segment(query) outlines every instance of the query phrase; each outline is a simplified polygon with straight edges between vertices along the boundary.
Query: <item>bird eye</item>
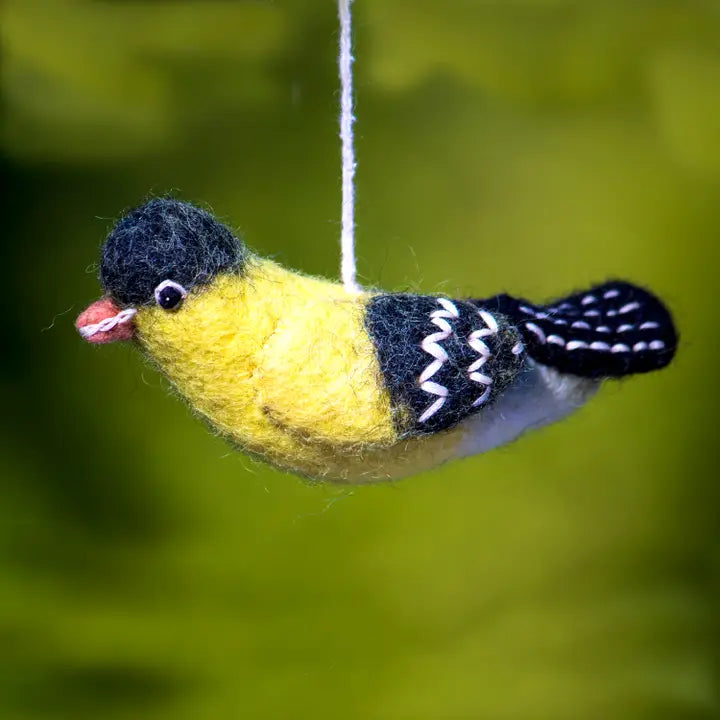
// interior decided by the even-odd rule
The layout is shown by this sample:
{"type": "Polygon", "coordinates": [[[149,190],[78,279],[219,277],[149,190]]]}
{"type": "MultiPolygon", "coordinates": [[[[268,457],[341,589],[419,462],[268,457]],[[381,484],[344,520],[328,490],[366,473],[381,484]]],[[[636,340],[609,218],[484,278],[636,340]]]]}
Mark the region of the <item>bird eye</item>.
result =
{"type": "Polygon", "coordinates": [[[179,284],[170,280],[165,280],[156,287],[154,293],[157,304],[165,310],[171,310],[179,308],[183,301],[187,295],[187,291],[179,284]]]}

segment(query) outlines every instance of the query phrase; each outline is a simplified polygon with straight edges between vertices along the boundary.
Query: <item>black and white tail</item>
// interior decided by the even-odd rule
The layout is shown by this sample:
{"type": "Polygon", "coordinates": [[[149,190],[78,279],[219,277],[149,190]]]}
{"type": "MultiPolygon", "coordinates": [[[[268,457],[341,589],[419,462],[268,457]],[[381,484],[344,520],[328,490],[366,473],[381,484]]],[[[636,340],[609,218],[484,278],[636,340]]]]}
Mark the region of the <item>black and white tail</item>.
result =
{"type": "Polygon", "coordinates": [[[484,300],[474,300],[474,304],[490,312],[498,312],[510,318],[520,329],[528,354],[540,363],[574,375],[593,378],[618,377],[661,369],[669,364],[676,351],[678,336],[670,313],[661,301],[648,291],[626,282],[612,281],[583,292],[570,295],[545,305],[538,305],[506,295],[500,295],[484,300]]]}

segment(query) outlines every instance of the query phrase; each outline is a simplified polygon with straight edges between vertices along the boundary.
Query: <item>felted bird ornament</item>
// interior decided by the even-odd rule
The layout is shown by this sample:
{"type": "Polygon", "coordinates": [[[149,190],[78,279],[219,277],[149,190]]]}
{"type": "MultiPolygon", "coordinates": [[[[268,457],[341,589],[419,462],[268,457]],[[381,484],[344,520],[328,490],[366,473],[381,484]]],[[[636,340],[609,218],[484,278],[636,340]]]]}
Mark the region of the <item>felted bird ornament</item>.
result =
{"type": "Polygon", "coordinates": [[[603,380],[661,369],[672,360],[678,340],[670,313],[653,294],[629,283],[613,281],[541,306],[508,295],[460,300],[441,295],[396,294],[373,291],[350,293],[339,284],[293,272],[254,254],[228,229],[204,210],[176,199],[158,198],[125,215],[107,237],[101,254],[100,279],[106,295],[82,313],[75,323],[82,337],[94,344],[133,339],[195,410],[242,451],[304,476],[357,483],[397,478],[426,470],[452,459],[475,455],[518,438],[524,431],[559,420],[589,400],[603,380]]]}

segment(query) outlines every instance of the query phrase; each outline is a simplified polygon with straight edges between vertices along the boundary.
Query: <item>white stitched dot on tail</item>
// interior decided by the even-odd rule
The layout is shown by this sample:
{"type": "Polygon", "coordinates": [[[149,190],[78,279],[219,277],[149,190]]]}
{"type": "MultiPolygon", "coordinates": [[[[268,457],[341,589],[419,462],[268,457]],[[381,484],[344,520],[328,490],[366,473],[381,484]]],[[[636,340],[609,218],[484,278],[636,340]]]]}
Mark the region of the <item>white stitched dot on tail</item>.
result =
{"type": "Polygon", "coordinates": [[[356,165],[354,151],[353,123],[355,119],[353,114],[352,49],[351,24],[351,0],[338,0],[338,10],[340,25],[339,70],[341,87],[340,135],[342,146],[342,189],[341,274],[344,287],[351,292],[360,292],[361,289],[356,280],[356,269],[354,233],[355,228],[354,217],[355,190],[354,181],[356,165]]]}

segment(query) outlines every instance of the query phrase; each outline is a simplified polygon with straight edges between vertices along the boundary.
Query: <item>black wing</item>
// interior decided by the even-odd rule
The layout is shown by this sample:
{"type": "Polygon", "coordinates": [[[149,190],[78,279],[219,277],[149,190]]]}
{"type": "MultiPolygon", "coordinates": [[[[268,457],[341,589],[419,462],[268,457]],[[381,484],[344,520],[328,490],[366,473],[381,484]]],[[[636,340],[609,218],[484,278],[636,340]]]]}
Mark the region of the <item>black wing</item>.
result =
{"type": "Polygon", "coordinates": [[[440,431],[452,427],[469,415],[489,405],[516,376],[522,368],[525,357],[519,330],[504,315],[493,310],[479,307],[470,302],[439,297],[404,294],[377,295],[369,301],[366,312],[366,327],[374,342],[383,378],[397,413],[399,428],[403,434],[420,434],[440,431]]]}

